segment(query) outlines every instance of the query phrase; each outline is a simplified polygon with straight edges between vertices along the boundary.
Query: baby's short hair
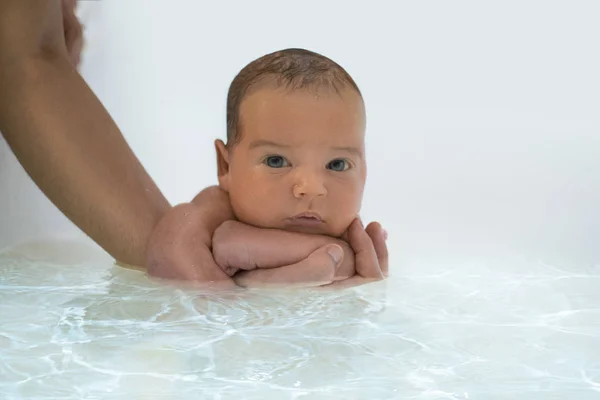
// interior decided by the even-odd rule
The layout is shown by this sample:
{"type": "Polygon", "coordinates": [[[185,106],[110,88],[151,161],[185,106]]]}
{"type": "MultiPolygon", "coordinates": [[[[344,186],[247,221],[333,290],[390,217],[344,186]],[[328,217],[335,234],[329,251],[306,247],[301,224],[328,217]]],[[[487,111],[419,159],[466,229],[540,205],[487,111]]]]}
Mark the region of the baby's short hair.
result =
{"type": "Polygon", "coordinates": [[[239,131],[240,123],[240,105],[251,87],[257,84],[265,82],[273,82],[278,87],[284,87],[295,90],[327,87],[338,92],[344,88],[352,88],[361,96],[360,90],[350,75],[338,64],[332,60],[320,54],[304,49],[291,48],[278,51],[265,55],[251,62],[240,71],[230,85],[227,98],[227,139],[228,145],[235,145],[241,139],[239,131]]]}

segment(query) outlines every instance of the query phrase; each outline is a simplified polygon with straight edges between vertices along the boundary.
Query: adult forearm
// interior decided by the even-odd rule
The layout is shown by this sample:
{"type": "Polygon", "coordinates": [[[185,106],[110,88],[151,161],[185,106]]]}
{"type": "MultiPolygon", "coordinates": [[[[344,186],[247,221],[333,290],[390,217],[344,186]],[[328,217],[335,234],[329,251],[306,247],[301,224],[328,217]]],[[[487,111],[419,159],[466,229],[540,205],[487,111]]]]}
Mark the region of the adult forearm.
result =
{"type": "Polygon", "coordinates": [[[117,260],[126,264],[143,265],[147,240],[155,225],[170,206],[125,141],[118,128],[99,101],[66,58],[48,55],[48,57],[32,57],[0,66],[0,130],[23,167],[48,198],[74,223],[117,260]]]}

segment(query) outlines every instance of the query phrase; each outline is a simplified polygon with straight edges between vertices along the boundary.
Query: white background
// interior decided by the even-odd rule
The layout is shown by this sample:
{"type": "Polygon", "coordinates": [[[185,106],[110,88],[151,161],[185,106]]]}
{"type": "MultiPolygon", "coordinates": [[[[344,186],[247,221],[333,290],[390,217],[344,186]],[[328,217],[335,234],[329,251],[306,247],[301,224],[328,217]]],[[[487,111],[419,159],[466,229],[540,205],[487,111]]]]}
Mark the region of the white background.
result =
{"type": "MultiPolygon", "coordinates": [[[[80,14],[86,23],[88,43],[81,72],[116,120],[133,149],[172,204],[190,200],[200,189],[217,181],[212,140],[225,134],[225,96],[232,78],[246,63],[268,52],[289,47],[303,47],[329,56],[347,69],[362,90],[367,106],[369,175],[363,211],[364,220],[378,219],[389,230],[392,259],[397,262],[426,259],[460,260],[472,257],[504,258],[517,257],[561,263],[600,263],[600,3],[596,1],[331,1],[184,1],[106,0],[81,3],[80,14]]],[[[0,138],[0,248],[36,238],[83,238],[82,234],[64,218],[34,186],[0,138]]]]}

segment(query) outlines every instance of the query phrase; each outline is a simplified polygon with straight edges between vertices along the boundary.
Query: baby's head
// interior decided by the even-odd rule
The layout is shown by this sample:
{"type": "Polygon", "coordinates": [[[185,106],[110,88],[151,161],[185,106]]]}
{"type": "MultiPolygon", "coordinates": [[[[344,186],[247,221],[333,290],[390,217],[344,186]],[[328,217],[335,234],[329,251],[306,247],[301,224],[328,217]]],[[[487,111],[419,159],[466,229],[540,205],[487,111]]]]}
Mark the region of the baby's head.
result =
{"type": "Polygon", "coordinates": [[[218,139],[215,143],[217,153],[219,186],[229,193],[232,207],[238,220],[254,226],[338,237],[343,234],[360,210],[366,177],[365,147],[364,142],[366,117],[362,96],[354,81],[342,67],[326,57],[306,50],[288,49],[263,56],[246,66],[234,79],[229,90],[227,102],[227,145],[218,139]]]}

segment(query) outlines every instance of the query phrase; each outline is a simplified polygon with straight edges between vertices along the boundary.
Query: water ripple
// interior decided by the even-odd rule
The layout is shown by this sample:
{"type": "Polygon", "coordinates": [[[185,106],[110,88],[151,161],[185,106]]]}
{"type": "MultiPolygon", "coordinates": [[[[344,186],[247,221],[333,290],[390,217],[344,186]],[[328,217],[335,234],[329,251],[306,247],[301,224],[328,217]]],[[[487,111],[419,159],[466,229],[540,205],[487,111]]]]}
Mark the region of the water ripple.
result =
{"type": "Polygon", "coordinates": [[[301,290],[238,291],[217,294],[172,287],[149,280],[143,273],[123,269],[78,251],[65,258],[26,255],[22,252],[8,251],[0,254],[0,399],[168,399],[227,398],[356,399],[600,399],[600,268],[585,266],[570,269],[537,263],[523,266],[475,263],[449,268],[440,264],[404,270],[401,277],[351,290],[336,292],[301,290]]]}

